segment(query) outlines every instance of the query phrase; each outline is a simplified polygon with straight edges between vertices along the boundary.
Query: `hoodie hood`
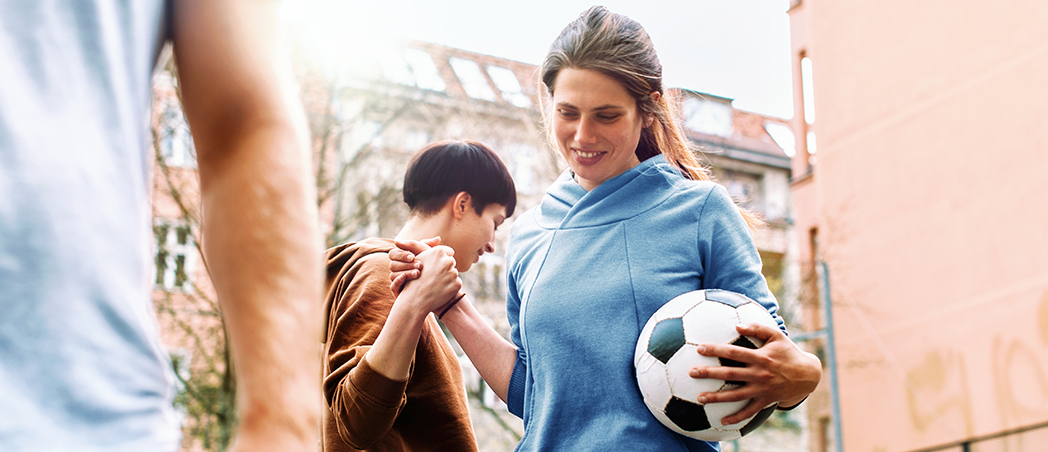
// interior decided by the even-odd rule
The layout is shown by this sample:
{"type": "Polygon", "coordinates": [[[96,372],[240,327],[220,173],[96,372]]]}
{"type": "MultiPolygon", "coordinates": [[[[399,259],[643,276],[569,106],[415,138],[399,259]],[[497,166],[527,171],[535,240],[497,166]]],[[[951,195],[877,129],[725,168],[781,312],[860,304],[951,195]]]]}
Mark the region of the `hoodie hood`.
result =
{"type": "Polygon", "coordinates": [[[564,172],[549,188],[538,210],[536,221],[541,227],[549,229],[568,229],[598,226],[624,220],[641,214],[659,205],[672,195],[673,191],[666,188],[686,182],[677,168],[667,162],[664,156],[658,155],[642,162],[634,167],[588,191],[576,182],[570,169],[564,172]],[[590,208],[601,203],[601,208],[590,208]]]}

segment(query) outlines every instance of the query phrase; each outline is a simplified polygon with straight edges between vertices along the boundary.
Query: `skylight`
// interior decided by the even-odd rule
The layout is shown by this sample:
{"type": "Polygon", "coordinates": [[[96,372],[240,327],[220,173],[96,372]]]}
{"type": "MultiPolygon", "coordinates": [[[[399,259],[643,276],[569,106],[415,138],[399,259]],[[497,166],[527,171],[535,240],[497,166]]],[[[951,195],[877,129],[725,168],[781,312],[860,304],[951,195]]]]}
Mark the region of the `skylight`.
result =
{"type": "Polygon", "coordinates": [[[500,91],[503,99],[513,105],[523,108],[527,108],[531,107],[531,100],[523,93],[521,85],[515,73],[511,70],[507,68],[498,66],[487,66],[488,73],[492,80],[500,91]]]}
{"type": "Polygon", "coordinates": [[[480,68],[475,61],[456,57],[451,57],[449,62],[460,81],[464,89],[469,96],[477,99],[495,102],[496,98],[495,94],[480,68]]]}

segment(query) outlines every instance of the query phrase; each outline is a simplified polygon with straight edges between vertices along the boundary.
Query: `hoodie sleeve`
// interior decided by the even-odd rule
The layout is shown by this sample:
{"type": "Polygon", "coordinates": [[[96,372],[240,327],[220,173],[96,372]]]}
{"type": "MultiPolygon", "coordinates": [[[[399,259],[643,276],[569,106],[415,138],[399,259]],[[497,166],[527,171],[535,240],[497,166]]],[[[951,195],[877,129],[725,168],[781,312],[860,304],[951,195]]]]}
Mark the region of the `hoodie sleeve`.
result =
{"type": "Polygon", "coordinates": [[[366,359],[366,354],[380,333],[395,299],[388,288],[389,273],[387,260],[377,255],[354,261],[349,271],[343,274],[331,296],[329,318],[329,339],[325,346],[323,390],[327,405],[333,416],[341,440],[359,449],[368,449],[386,435],[406,402],[405,392],[408,382],[391,380],[372,369],[366,359]]]}
{"type": "Polygon", "coordinates": [[[511,340],[517,348],[517,354],[507,391],[507,405],[509,412],[523,419],[524,401],[524,396],[526,384],[527,366],[527,356],[522,343],[520,332],[520,309],[521,305],[515,277],[513,271],[507,271],[507,316],[511,329],[510,334],[511,340]]]}
{"type": "Polygon", "coordinates": [[[777,314],[778,304],[770,290],[762,273],[762,262],[745,220],[723,186],[715,185],[709,194],[702,208],[698,224],[698,234],[699,256],[705,270],[703,277],[703,289],[722,289],[744,294],[764,306],[776,321],[782,331],[786,333],[783,319],[777,314]]]}

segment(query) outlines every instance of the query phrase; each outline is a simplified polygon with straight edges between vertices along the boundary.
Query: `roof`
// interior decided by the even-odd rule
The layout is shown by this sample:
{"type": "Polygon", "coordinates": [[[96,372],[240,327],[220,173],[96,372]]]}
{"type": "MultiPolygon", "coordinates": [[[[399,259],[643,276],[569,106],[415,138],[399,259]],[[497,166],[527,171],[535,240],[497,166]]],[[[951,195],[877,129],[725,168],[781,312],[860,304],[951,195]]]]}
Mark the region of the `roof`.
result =
{"type": "MultiPolygon", "coordinates": [[[[481,104],[489,108],[514,110],[523,109],[537,109],[540,88],[538,80],[539,66],[432,43],[414,41],[403,43],[400,62],[404,67],[389,67],[395,58],[385,62],[382,72],[384,79],[416,89],[442,92],[446,96],[481,104]],[[425,52],[430,58],[420,58],[419,51],[425,52]]],[[[717,153],[726,157],[787,169],[791,168],[790,159],[764,127],[769,123],[789,125],[784,119],[736,109],[731,106],[732,99],[683,88],[670,88],[682,104],[686,135],[708,153],[717,153]],[[683,105],[691,101],[694,105],[683,105]]]]}

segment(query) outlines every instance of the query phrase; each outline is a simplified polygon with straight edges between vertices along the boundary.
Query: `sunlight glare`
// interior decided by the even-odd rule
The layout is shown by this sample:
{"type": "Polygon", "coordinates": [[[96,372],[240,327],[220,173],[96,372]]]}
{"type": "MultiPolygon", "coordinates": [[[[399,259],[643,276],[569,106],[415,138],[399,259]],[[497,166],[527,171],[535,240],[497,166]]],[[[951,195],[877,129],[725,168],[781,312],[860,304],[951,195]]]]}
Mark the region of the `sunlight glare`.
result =
{"type": "Polygon", "coordinates": [[[403,34],[394,24],[401,22],[386,9],[375,7],[372,3],[342,0],[301,0],[283,2],[281,12],[288,25],[293,46],[309,65],[330,75],[344,75],[369,78],[377,75],[379,60],[383,52],[388,52],[403,34]]]}

